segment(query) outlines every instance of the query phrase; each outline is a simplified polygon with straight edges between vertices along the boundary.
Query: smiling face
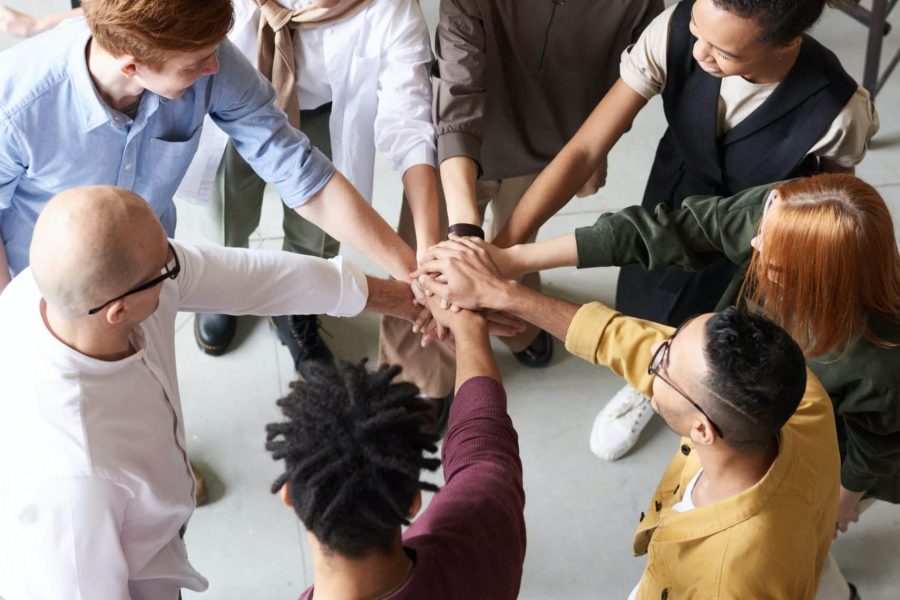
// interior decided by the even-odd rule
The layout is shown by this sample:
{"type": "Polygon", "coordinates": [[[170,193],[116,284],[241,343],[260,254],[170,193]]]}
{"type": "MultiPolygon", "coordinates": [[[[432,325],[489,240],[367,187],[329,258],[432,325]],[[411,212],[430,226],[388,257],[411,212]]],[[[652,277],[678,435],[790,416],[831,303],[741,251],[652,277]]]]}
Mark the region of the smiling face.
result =
{"type": "Polygon", "coordinates": [[[762,31],[755,21],[737,15],[717,6],[713,0],[698,0],[693,6],[689,32],[697,39],[693,48],[693,56],[703,70],[716,77],[740,76],[752,82],[763,83],[773,79],[777,81],[785,67],[789,70],[794,58],[790,49],[799,48],[800,37],[783,47],[777,47],[761,41],[762,31]]]}
{"type": "Polygon", "coordinates": [[[131,73],[132,78],[144,88],[161,96],[173,100],[181,97],[187,89],[191,86],[201,77],[218,73],[219,66],[216,51],[218,43],[196,51],[188,52],[171,52],[163,64],[158,69],[132,59],[125,71],[131,73]]]}

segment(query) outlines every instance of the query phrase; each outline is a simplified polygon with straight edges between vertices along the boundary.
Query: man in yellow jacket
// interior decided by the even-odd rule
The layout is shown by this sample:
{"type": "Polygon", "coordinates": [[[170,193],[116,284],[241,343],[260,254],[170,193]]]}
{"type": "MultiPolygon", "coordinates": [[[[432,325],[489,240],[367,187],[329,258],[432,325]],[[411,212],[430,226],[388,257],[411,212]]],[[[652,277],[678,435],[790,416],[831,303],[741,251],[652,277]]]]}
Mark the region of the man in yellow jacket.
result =
{"type": "Polygon", "coordinates": [[[729,308],[719,313],[699,315],[676,329],[623,315],[597,302],[580,306],[544,295],[502,277],[484,245],[469,238],[457,238],[432,249],[431,259],[415,274],[431,293],[460,308],[500,310],[530,322],[564,340],[568,351],[593,363],[607,365],[637,389],[652,397],[651,406],[683,439],[638,524],[634,540],[635,555],[648,554],[646,567],[630,598],[672,600],[684,598],[778,600],[813,600],[830,545],[837,511],[840,463],[830,398],[814,375],[806,370],[802,351],[787,333],[763,317],[729,308]]]}

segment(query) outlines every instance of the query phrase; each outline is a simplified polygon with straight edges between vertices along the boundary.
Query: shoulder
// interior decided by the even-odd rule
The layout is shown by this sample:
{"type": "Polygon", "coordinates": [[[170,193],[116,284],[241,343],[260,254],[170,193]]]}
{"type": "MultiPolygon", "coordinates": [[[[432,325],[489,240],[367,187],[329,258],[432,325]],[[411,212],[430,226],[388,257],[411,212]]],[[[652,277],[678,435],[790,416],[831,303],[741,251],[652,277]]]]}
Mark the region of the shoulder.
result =
{"type": "MultiPolygon", "coordinates": [[[[861,336],[851,342],[849,346],[817,359],[810,359],[810,368],[819,374],[826,385],[838,412],[845,414],[851,412],[869,412],[878,413],[892,421],[900,421],[900,348],[885,347],[861,336]]],[[[894,343],[900,342],[900,325],[876,325],[872,327],[875,335],[894,343]]]]}
{"type": "Polygon", "coordinates": [[[826,93],[842,104],[846,102],[848,98],[859,87],[856,81],[847,73],[836,54],[809,35],[804,35],[800,51],[802,56],[806,58],[809,64],[817,68],[828,81],[829,85],[826,89],[826,93]]]}
{"type": "Polygon", "coordinates": [[[800,514],[787,515],[780,507],[781,503],[772,501],[773,508],[756,515],[731,529],[727,549],[719,566],[719,581],[718,598],[814,598],[818,580],[817,557],[824,554],[819,534],[821,530],[821,523],[806,519],[800,514]],[[766,547],[766,552],[759,552],[759,547],[766,547]]]}
{"type": "MultiPolygon", "coordinates": [[[[62,24],[50,31],[23,41],[0,53],[0,107],[4,116],[8,117],[32,105],[37,100],[52,94],[66,83],[70,77],[71,62],[77,46],[83,46],[87,41],[89,33],[82,19],[78,19],[62,24]]],[[[59,110],[69,110],[69,107],[59,107],[59,110]]]]}
{"type": "MultiPolygon", "coordinates": [[[[0,338],[0,354],[6,358],[0,358],[0,363],[8,368],[10,360],[16,362],[26,360],[24,349],[32,348],[35,344],[37,332],[35,328],[44,326],[39,311],[41,296],[29,267],[18,274],[4,289],[0,295],[0,330],[3,334],[0,338]]],[[[13,376],[26,374],[11,370],[9,375],[13,376]]],[[[0,378],[0,383],[7,383],[9,378],[0,378]]]]}
{"type": "Polygon", "coordinates": [[[419,38],[430,53],[430,43],[428,39],[428,27],[422,10],[418,2],[414,0],[375,0],[361,12],[351,18],[348,25],[368,28],[370,37],[376,37],[381,47],[391,47],[396,41],[406,38],[412,33],[419,34],[419,38]]]}

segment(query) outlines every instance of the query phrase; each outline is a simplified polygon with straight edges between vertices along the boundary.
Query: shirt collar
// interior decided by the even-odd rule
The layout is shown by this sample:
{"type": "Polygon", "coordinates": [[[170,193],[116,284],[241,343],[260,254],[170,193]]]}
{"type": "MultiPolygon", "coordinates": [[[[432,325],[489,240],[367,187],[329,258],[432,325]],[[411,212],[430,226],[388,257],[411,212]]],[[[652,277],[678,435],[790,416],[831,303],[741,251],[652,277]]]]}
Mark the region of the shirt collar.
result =
{"type": "MultiPolygon", "coordinates": [[[[75,39],[71,47],[68,62],[68,70],[75,91],[76,103],[76,108],[80,117],[82,132],[86,133],[108,123],[116,127],[122,127],[122,118],[121,113],[115,111],[103,101],[94,83],[89,71],[86,56],[86,48],[92,36],[89,27],[84,23],[83,29],[75,35],[75,39]]],[[[136,121],[143,115],[149,116],[158,108],[160,97],[146,90],[141,99],[136,121]]],[[[127,119],[129,126],[132,120],[127,119]]]]}
{"type": "MultiPolygon", "coordinates": [[[[798,469],[802,469],[793,430],[788,426],[782,428],[779,443],[779,453],[765,475],[755,485],[732,497],[682,513],[677,512],[669,507],[663,508],[660,514],[658,527],[653,535],[654,542],[668,541],[675,542],[701,538],[716,534],[756,515],[765,507],[771,504],[772,498],[787,491],[789,477],[794,478],[799,475],[798,469]]],[[[695,473],[700,467],[696,452],[692,452],[686,463],[686,470],[695,473]]]]}

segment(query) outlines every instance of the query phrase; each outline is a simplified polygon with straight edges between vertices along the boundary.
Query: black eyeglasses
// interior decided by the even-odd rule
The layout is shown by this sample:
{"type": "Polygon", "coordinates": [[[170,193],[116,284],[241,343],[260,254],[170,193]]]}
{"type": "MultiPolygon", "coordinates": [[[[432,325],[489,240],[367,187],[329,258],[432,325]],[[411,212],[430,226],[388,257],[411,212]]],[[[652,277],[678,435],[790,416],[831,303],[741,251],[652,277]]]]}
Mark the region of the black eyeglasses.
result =
{"type": "Polygon", "coordinates": [[[171,257],[163,267],[159,275],[146,282],[139,285],[123,293],[88,311],[89,316],[95,314],[113,302],[133,294],[138,293],[151,288],[159,284],[167,279],[175,279],[180,272],[181,267],[177,254],[171,244],[167,243],[171,257]]]}
{"type": "Polygon", "coordinates": [[[719,437],[724,439],[725,437],[721,430],[703,409],[682,390],[670,380],[662,374],[661,369],[664,365],[668,367],[668,353],[671,343],[678,334],[693,318],[691,318],[681,324],[671,337],[661,343],[653,355],[648,366],[648,374],[652,375],[660,379],[677,392],[689,402],[702,414],[709,420],[719,437]]]}

